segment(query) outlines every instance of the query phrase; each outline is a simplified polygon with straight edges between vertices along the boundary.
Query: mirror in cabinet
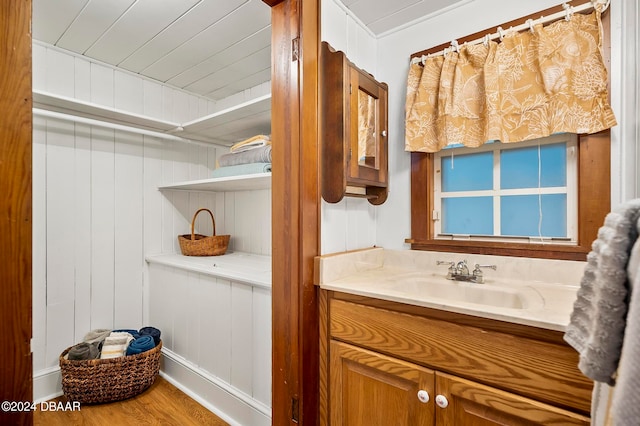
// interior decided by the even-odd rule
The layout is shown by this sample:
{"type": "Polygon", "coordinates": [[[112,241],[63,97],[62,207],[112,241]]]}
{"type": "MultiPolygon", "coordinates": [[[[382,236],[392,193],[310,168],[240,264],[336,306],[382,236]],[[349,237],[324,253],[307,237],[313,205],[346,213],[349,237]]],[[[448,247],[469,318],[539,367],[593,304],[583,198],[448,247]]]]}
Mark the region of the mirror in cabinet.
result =
{"type": "Polygon", "coordinates": [[[351,63],[343,52],[334,50],[328,43],[323,42],[321,52],[321,85],[320,93],[321,115],[322,175],[322,194],[325,201],[332,203],[339,202],[345,195],[367,198],[371,204],[380,205],[387,199],[388,174],[387,169],[387,84],[376,81],[374,77],[351,63]]]}

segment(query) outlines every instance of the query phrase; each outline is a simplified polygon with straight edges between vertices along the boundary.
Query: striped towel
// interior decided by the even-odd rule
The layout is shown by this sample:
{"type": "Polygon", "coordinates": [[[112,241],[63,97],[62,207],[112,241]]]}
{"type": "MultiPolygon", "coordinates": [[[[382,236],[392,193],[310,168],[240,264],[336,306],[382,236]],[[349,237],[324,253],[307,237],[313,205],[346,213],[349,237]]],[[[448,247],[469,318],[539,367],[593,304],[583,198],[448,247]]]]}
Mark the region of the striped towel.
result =
{"type": "Polygon", "coordinates": [[[130,333],[124,332],[112,332],[104,341],[101,352],[100,359],[106,359],[119,357],[124,356],[129,345],[133,338],[130,333]]]}

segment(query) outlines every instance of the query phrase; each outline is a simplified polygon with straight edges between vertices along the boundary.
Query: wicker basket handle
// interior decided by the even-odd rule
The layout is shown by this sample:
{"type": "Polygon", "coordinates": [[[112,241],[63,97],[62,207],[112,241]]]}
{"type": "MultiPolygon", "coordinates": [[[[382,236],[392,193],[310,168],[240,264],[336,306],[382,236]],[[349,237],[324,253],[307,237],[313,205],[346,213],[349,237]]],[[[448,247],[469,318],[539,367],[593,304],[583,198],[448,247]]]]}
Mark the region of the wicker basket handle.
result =
{"type": "Polygon", "coordinates": [[[217,235],[216,234],[216,228],[214,216],[212,212],[209,209],[205,208],[200,208],[200,209],[196,211],[193,217],[191,224],[191,240],[195,242],[195,231],[194,233],[195,222],[198,214],[203,211],[207,211],[211,217],[213,228],[213,236],[217,235]]]}

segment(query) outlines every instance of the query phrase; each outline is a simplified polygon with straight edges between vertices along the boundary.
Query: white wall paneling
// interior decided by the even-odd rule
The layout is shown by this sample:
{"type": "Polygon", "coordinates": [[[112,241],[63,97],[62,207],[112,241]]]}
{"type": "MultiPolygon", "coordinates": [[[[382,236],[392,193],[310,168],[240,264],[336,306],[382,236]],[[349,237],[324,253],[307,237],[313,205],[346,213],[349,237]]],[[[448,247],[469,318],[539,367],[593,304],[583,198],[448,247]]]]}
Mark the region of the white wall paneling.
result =
{"type": "Polygon", "coordinates": [[[47,283],[47,271],[46,267],[47,249],[47,218],[46,181],[46,121],[36,117],[33,121],[33,135],[32,158],[33,165],[32,174],[33,199],[32,216],[32,307],[32,322],[33,326],[32,347],[34,371],[43,370],[46,365],[46,325],[47,303],[46,299],[47,283]]]}
{"type": "Polygon", "coordinates": [[[91,127],[75,124],[74,166],[75,174],[75,201],[74,216],[75,230],[74,235],[75,257],[74,261],[75,271],[75,309],[74,342],[81,341],[86,331],[86,327],[91,321],[91,290],[92,256],[90,232],[92,228],[92,216],[90,198],[91,200],[91,127]]]}
{"type": "MultiPolygon", "coordinates": [[[[254,411],[270,415],[271,389],[271,292],[268,287],[251,285],[238,280],[199,273],[157,263],[152,258],[149,265],[150,275],[150,320],[161,327],[165,350],[170,351],[171,359],[181,359],[180,367],[205,378],[210,391],[201,393],[196,391],[205,401],[239,422],[254,411]],[[221,387],[233,396],[243,409],[230,410],[231,404],[209,396],[221,387]]],[[[226,271],[234,268],[231,264],[225,264],[226,271]]],[[[234,269],[243,268],[242,263],[237,263],[234,269]]],[[[184,373],[164,372],[170,376],[184,373]]],[[[205,258],[198,262],[208,262],[205,258]]],[[[180,382],[180,377],[173,377],[180,382]]]]}
{"type": "Polygon", "coordinates": [[[613,207],[624,201],[640,197],[640,126],[638,112],[640,105],[640,59],[638,55],[640,48],[640,5],[637,1],[613,0],[610,7],[611,25],[611,63],[610,67],[611,95],[612,106],[619,125],[612,128],[612,162],[611,166],[612,180],[611,202],[613,207]]]}
{"type": "MultiPolygon", "coordinates": [[[[346,197],[341,202],[334,204],[326,203],[323,199],[321,207],[321,253],[324,254],[373,246],[376,242],[376,212],[379,207],[375,207],[363,199],[346,197]]],[[[321,41],[326,41],[335,49],[343,51],[349,59],[359,67],[374,75],[379,80],[383,82],[377,72],[377,39],[350,10],[339,4],[337,0],[322,0],[321,41]]]]}
{"type": "MultiPolygon", "coordinates": [[[[176,235],[188,233],[192,215],[200,207],[207,207],[215,213],[218,234],[232,234],[231,251],[236,243],[245,250],[269,255],[270,251],[270,188],[236,193],[157,190],[160,185],[208,178],[215,165],[216,158],[228,150],[219,146],[164,139],[53,118],[35,117],[33,137],[33,319],[34,399],[41,400],[59,393],[58,357],[64,349],[80,341],[87,332],[96,328],[138,328],[150,324],[162,330],[167,350],[182,354],[231,387],[232,317],[230,297],[234,286],[251,289],[248,285],[215,279],[195,273],[175,272],[173,267],[150,269],[144,260],[144,255],[179,252],[176,235]],[[209,332],[202,324],[221,324],[212,345],[209,332]],[[179,311],[186,315],[166,315],[179,311]]],[[[164,121],[188,121],[216,110],[212,102],[179,90],[34,42],[34,89],[164,121]]],[[[265,389],[270,389],[270,363],[262,378],[242,375],[263,365],[262,361],[237,357],[248,366],[235,367],[237,383],[246,400],[252,400],[253,385],[259,398],[259,417],[268,419],[269,403],[265,389]]],[[[258,305],[261,315],[266,315],[271,300],[257,303],[251,290],[251,299],[238,297],[234,306],[240,309],[258,305]]],[[[210,235],[212,231],[209,216],[201,213],[196,224],[196,232],[210,235]]],[[[270,341],[257,341],[247,334],[249,348],[270,351],[270,341]]],[[[242,329],[252,331],[256,320],[249,315],[242,329]]],[[[238,334],[235,346],[241,350],[246,341],[238,334]]],[[[252,91],[235,97],[244,102],[252,91]]]]}

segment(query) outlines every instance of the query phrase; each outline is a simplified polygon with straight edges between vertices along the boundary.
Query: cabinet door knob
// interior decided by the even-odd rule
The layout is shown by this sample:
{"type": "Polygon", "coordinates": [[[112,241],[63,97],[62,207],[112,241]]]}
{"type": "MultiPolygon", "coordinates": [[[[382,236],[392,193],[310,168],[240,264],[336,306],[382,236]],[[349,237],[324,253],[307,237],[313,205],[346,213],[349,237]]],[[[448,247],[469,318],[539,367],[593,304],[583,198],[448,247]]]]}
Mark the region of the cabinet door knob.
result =
{"type": "Polygon", "coordinates": [[[419,390],[417,394],[418,398],[420,402],[425,403],[429,402],[430,398],[429,394],[427,391],[423,390],[419,390]]]}
{"type": "Polygon", "coordinates": [[[447,398],[443,395],[437,395],[435,399],[436,405],[437,405],[441,408],[445,408],[448,406],[448,402],[447,398]]]}
{"type": "Polygon", "coordinates": [[[387,135],[387,131],[386,130],[382,130],[381,132],[381,136],[384,137],[388,136],[387,135]]]}

